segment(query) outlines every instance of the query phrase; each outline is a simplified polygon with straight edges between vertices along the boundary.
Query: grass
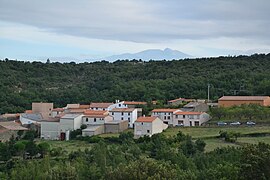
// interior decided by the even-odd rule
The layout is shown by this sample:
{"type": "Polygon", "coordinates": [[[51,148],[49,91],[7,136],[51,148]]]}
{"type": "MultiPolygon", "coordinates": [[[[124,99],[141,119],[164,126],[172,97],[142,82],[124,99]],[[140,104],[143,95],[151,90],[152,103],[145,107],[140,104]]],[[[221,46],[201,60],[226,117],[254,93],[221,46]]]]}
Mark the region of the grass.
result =
{"type": "Polygon", "coordinates": [[[183,132],[184,134],[188,134],[194,138],[194,139],[201,138],[208,138],[218,136],[221,130],[229,132],[238,132],[242,134],[257,133],[270,133],[270,126],[256,126],[252,127],[244,126],[235,127],[231,127],[227,126],[229,127],[180,127],[168,128],[164,133],[165,135],[170,136],[176,135],[179,131],[183,132]]]}
{"type": "Polygon", "coordinates": [[[233,147],[238,147],[240,146],[234,143],[229,143],[224,141],[220,139],[216,139],[218,138],[214,139],[206,139],[204,140],[206,144],[205,148],[205,152],[213,151],[214,149],[219,148],[232,146],[233,147]]]}
{"type": "MultiPolygon", "coordinates": [[[[70,152],[79,150],[79,149],[83,151],[84,150],[87,148],[91,148],[92,145],[91,144],[84,141],[73,140],[69,141],[58,141],[46,140],[45,142],[49,143],[51,147],[52,148],[56,148],[61,147],[63,151],[66,151],[67,153],[71,153],[70,152]]],[[[42,142],[42,141],[43,140],[39,141],[42,142]]]]}

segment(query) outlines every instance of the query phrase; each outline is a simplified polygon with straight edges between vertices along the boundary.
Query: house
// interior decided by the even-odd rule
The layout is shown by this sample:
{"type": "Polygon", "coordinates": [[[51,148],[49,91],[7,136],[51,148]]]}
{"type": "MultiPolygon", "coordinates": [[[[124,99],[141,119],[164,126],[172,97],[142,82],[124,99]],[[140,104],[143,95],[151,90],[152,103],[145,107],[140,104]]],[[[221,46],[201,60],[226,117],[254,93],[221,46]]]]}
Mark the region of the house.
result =
{"type": "Polygon", "coordinates": [[[9,114],[8,113],[0,115],[0,121],[11,121],[18,120],[20,116],[20,114],[19,113],[13,114],[9,114]]]}
{"type": "Polygon", "coordinates": [[[44,119],[41,113],[33,113],[29,114],[27,113],[24,113],[20,114],[20,121],[22,125],[25,125],[33,123],[40,123],[42,119],[43,120],[44,119]]]}
{"type": "Polygon", "coordinates": [[[178,109],[155,109],[153,110],[152,111],[151,116],[159,117],[164,123],[169,125],[173,126],[173,114],[178,111],[181,111],[178,109]]]}
{"type": "Polygon", "coordinates": [[[177,111],[179,112],[175,112],[173,116],[173,126],[200,126],[204,123],[208,121],[210,118],[209,114],[208,114],[204,112],[193,112],[177,111]]]}
{"type": "Polygon", "coordinates": [[[82,130],[82,136],[90,136],[102,134],[104,133],[104,125],[98,125],[96,126],[90,126],[85,129],[82,130]]]}
{"type": "Polygon", "coordinates": [[[80,128],[82,124],[82,120],[83,114],[66,114],[60,118],[60,132],[72,131],[75,130],[80,129],[80,128]]]}
{"type": "Polygon", "coordinates": [[[135,108],[115,108],[111,110],[110,109],[109,113],[114,119],[114,121],[119,121],[128,120],[129,124],[129,127],[132,128],[134,123],[137,118],[137,109],[135,108]]]}
{"type": "Polygon", "coordinates": [[[51,113],[53,109],[53,103],[44,103],[40,102],[42,103],[32,103],[32,113],[39,113],[41,114],[43,118],[47,118],[51,116],[51,113]]]}
{"type": "Polygon", "coordinates": [[[51,117],[53,117],[53,118],[63,113],[64,112],[64,108],[56,108],[52,110],[51,117]]]}
{"type": "Polygon", "coordinates": [[[83,116],[82,119],[82,124],[86,124],[88,126],[93,125],[91,126],[96,125],[102,125],[106,123],[107,122],[113,121],[113,117],[109,115],[109,112],[108,111],[98,110],[88,110],[86,111],[85,111],[83,116]]]}
{"type": "Polygon", "coordinates": [[[14,121],[8,121],[6,122],[0,122],[0,142],[4,142],[9,141],[12,136],[15,138],[18,136],[18,131],[27,131],[28,129],[24,127],[23,127],[18,123],[14,121]]]}
{"type": "Polygon", "coordinates": [[[182,98],[178,98],[176,99],[170,100],[168,101],[168,105],[175,106],[188,102],[192,102],[196,100],[194,99],[188,99],[182,98]]]}
{"type": "Polygon", "coordinates": [[[154,134],[160,133],[168,127],[168,125],[164,123],[163,122],[159,117],[152,116],[150,117],[140,117],[135,121],[134,134],[135,138],[138,138],[144,136],[150,136],[150,137],[154,134]]]}
{"type": "Polygon", "coordinates": [[[108,110],[112,109],[112,107],[113,103],[97,103],[93,102],[90,104],[90,108],[88,109],[95,110],[104,110],[108,111],[108,110]]]}
{"type": "Polygon", "coordinates": [[[118,133],[122,132],[127,129],[128,129],[129,125],[129,122],[127,120],[119,121],[113,120],[115,121],[110,121],[105,123],[104,125],[105,129],[105,133],[118,133]]]}
{"type": "Polygon", "coordinates": [[[147,105],[147,102],[133,101],[123,101],[123,104],[127,106],[129,108],[136,108],[140,106],[147,105]]]}
{"type": "Polygon", "coordinates": [[[205,103],[201,102],[191,102],[187,104],[180,109],[183,111],[188,111],[203,112],[207,112],[209,110],[209,106],[205,103]]]}
{"type": "Polygon", "coordinates": [[[257,104],[263,106],[270,106],[270,97],[268,96],[224,96],[220,98],[219,97],[218,103],[219,107],[225,107],[238,106],[244,104],[257,104]]]}
{"type": "Polygon", "coordinates": [[[41,123],[41,131],[40,136],[42,139],[55,140],[59,140],[60,138],[60,118],[49,118],[45,120],[42,120],[41,123]]]}

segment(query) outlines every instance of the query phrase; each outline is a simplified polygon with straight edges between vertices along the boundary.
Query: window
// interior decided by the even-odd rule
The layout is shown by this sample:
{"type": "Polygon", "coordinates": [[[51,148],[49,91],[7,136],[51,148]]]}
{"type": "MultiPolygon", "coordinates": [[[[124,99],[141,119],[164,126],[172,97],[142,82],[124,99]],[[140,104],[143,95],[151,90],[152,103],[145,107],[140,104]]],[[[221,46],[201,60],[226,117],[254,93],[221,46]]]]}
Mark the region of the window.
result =
{"type": "Polygon", "coordinates": [[[103,111],[105,111],[105,108],[103,108],[103,111]]]}
{"type": "Polygon", "coordinates": [[[199,121],[195,121],[195,126],[199,126],[199,121]]]}
{"type": "Polygon", "coordinates": [[[119,107],[121,107],[121,104],[119,104],[119,107]]]}
{"type": "Polygon", "coordinates": [[[105,119],[103,118],[99,119],[102,121],[105,119]]]}
{"type": "Polygon", "coordinates": [[[147,130],[147,133],[150,133],[150,130],[147,130]]]}
{"type": "Polygon", "coordinates": [[[176,118],[178,118],[178,115],[176,115],[176,118]]]}
{"type": "Polygon", "coordinates": [[[166,113],[163,114],[166,115],[166,113]]]}
{"type": "Polygon", "coordinates": [[[143,122],[140,124],[143,125],[143,122]]]}
{"type": "Polygon", "coordinates": [[[185,123],[183,121],[179,120],[178,123],[179,125],[183,125],[185,123]]]}
{"type": "Polygon", "coordinates": [[[122,116],[124,115],[123,111],[122,114],[121,112],[122,116]]]}
{"type": "Polygon", "coordinates": [[[185,118],[185,115],[183,115],[183,118],[185,118]]]}
{"type": "Polygon", "coordinates": [[[124,120],[123,116],[121,119],[122,120],[124,120]]]}
{"type": "Polygon", "coordinates": [[[130,112],[128,114],[130,117],[130,112]]]}
{"type": "Polygon", "coordinates": [[[96,118],[94,118],[94,122],[96,122],[96,118]]]}
{"type": "Polygon", "coordinates": [[[167,124],[169,123],[165,121],[164,123],[167,124]]]}
{"type": "Polygon", "coordinates": [[[166,120],[166,116],[164,116],[165,121],[166,120]]]}
{"type": "Polygon", "coordinates": [[[192,121],[190,121],[190,126],[192,126],[192,121]]]}
{"type": "Polygon", "coordinates": [[[130,122],[130,118],[128,118],[129,123],[130,122]]]}
{"type": "Polygon", "coordinates": [[[112,112],[112,115],[114,115],[114,112],[112,112]]]}
{"type": "Polygon", "coordinates": [[[194,119],[194,116],[192,115],[189,116],[190,119],[194,119]]]}
{"type": "Polygon", "coordinates": [[[88,122],[88,118],[86,118],[86,122],[88,122]]]}
{"type": "Polygon", "coordinates": [[[170,116],[168,116],[167,118],[169,121],[170,117],[170,116]]]}
{"type": "Polygon", "coordinates": [[[197,115],[197,119],[200,119],[200,115],[197,115]]]}

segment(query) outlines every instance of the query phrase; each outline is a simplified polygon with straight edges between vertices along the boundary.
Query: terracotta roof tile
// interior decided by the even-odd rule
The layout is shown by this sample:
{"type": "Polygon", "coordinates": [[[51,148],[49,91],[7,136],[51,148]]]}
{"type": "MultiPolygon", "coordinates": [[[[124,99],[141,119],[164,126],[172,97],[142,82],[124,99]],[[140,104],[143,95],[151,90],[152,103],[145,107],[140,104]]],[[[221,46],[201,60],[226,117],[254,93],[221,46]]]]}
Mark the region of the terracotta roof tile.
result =
{"type": "Polygon", "coordinates": [[[152,122],[159,117],[150,116],[148,117],[142,117],[144,116],[140,117],[135,121],[138,122],[152,122]]]}
{"type": "Polygon", "coordinates": [[[135,108],[115,108],[110,111],[112,112],[131,112],[135,110],[135,108]]]}
{"type": "Polygon", "coordinates": [[[96,103],[92,102],[90,105],[90,108],[107,108],[114,103],[96,103]]]}
{"type": "Polygon", "coordinates": [[[129,105],[146,105],[147,103],[146,102],[134,101],[124,101],[124,104],[129,105]]]}
{"type": "Polygon", "coordinates": [[[264,100],[269,98],[269,96],[224,96],[220,98],[219,99],[219,100],[223,100],[227,101],[225,100],[232,101],[239,101],[237,100],[242,101],[256,101],[260,100],[258,101],[264,100]]]}
{"type": "Polygon", "coordinates": [[[173,113],[176,115],[199,115],[204,113],[202,112],[191,112],[185,111],[187,112],[181,111],[173,113]]]}
{"type": "Polygon", "coordinates": [[[172,112],[179,111],[179,109],[156,109],[152,110],[152,112],[172,112]]]}

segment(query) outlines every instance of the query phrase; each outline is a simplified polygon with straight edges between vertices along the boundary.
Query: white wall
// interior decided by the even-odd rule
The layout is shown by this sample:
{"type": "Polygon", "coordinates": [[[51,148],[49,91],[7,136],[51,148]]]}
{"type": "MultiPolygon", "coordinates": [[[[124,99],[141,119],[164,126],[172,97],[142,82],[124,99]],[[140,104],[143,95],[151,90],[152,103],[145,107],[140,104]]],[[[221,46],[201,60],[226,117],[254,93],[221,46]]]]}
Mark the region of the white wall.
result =
{"type": "Polygon", "coordinates": [[[210,118],[210,117],[207,113],[203,113],[199,115],[174,115],[173,126],[175,126],[179,125],[179,121],[183,121],[183,125],[186,126],[195,126],[195,122],[199,122],[199,126],[205,122],[207,122],[210,118]]]}
{"type": "Polygon", "coordinates": [[[63,132],[67,131],[68,130],[74,130],[79,129],[82,124],[82,115],[80,115],[74,118],[61,118],[60,121],[60,131],[63,132]]]}
{"type": "Polygon", "coordinates": [[[173,125],[173,113],[171,112],[152,112],[152,116],[154,116],[158,117],[166,124],[173,125]]]}
{"type": "Polygon", "coordinates": [[[41,138],[53,140],[59,140],[60,136],[60,123],[58,122],[43,122],[45,121],[41,122],[41,138]]]}
{"type": "Polygon", "coordinates": [[[135,109],[131,112],[109,112],[109,113],[113,118],[115,120],[128,120],[129,122],[129,127],[132,128],[133,128],[133,125],[135,121],[137,118],[137,109],[135,109]]]}

